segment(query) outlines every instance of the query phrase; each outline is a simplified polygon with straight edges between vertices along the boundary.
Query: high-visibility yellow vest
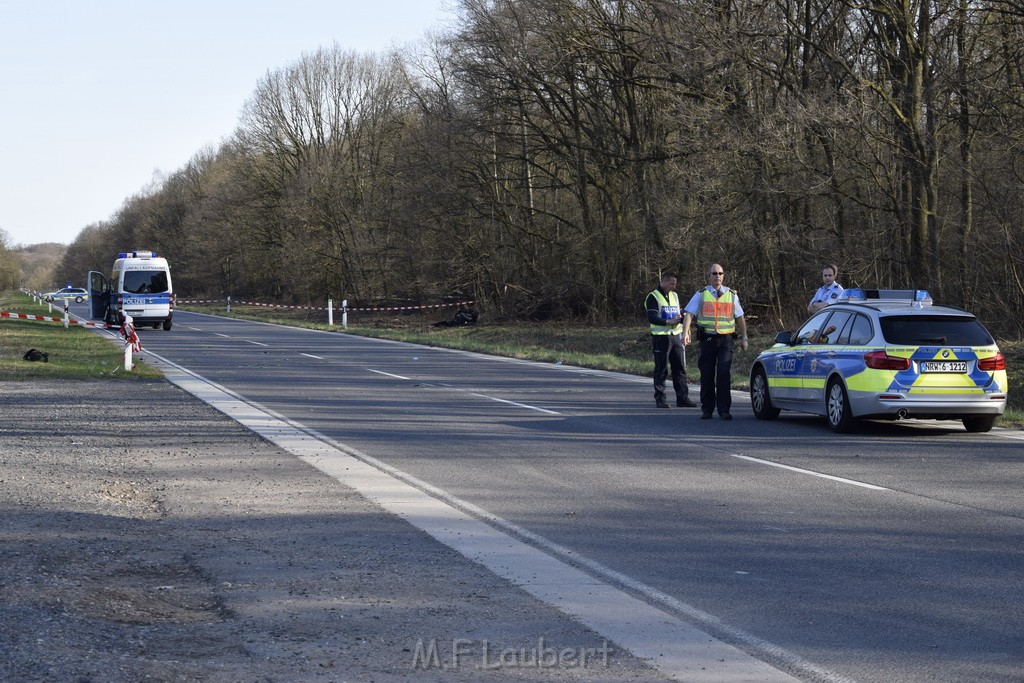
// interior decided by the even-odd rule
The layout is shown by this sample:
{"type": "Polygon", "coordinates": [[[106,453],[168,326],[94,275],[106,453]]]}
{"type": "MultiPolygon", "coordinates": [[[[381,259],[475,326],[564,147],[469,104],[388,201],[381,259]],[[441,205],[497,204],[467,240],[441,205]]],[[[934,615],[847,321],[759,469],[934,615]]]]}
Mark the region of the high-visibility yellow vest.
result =
{"type": "MultiPolygon", "coordinates": [[[[673,291],[668,293],[668,298],[665,297],[660,290],[656,289],[650,294],[655,297],[659,305],[659,314],[664,319],[670,319],[679,316],[681,311],[677,292],[673,291]]],[[[651,335],[660,335],[681,334],[683,327],[681,322],[674,325],[660,325],[650,324],[651,335]]]]}
{"type": "Polygon", "coordinates": [[[702,293],[700,309],[697,319],[698,326],[709,334],[732,334],[736,328],[734,312],[734,296],[732,290],[728,290],[717,296],[706,287],[702,293]]]}

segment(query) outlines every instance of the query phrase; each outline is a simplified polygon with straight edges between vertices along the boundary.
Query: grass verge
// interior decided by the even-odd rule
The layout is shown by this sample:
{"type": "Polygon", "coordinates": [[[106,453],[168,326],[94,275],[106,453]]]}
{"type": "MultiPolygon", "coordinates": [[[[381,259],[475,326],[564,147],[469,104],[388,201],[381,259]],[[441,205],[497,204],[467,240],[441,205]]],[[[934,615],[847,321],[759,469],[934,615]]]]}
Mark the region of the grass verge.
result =
{"type": "MultiPolygon", "coordinates": [[[[590,327],[555,323],[485,324],[469,327],[434,327],[432,321],[444,316],[435,312],[427,315],[410,314],[386,318],[362,317],[357,324],[349,324],[347,333],[523,359],[564,364],[650,377],[653,367],[649,333],[644,326],[590,327]]],[[[317,329],[338,331],[340,326],[328,327],[325,313],[260,308],[260,307],[232,306],[232,317],[317,329]]],[[[751,329],[749,350],[743,351],[737,346],[733,362],[733,389],[747,390],[749,370],[758,354],[773,344],[777,330],[765,331],[751,329]]],[[[1007,360],[1010,387],[1024,387],[1024,342],[998,341],[1007,360]]],[[[1006,414],[998,421],[1001,426],[1024,427],[1024,392],[1010,392],[1006,414]]],[[[687,350],[687,373],[692,384],[698,382],[697,349],[692,344],[687,350]]],[[[190,305],[188,310],[225,315],[223,307],[190,305]]]]}
{"type": "MultiPolygon", "coordinates": [[[[124,371],[122,346],[80,325],[70,325],[67,329],[60,323],[31,320],[0,318],[0,380],[66,379],[122,378],[130,380],[163,378],[161,371],[146,364],[140,356],[135,356],[135,368],[130,372],[124,371]],[[22,357],[30,348],[48,353],[48,362],[30,362],[22,357]]],[[[63,317],[63,309],[56,306],[51,311],[47,304],[36,304],[30,296],[20,292],[7,292],[0,295],[0,311],[50,317],[63,317]]]]}

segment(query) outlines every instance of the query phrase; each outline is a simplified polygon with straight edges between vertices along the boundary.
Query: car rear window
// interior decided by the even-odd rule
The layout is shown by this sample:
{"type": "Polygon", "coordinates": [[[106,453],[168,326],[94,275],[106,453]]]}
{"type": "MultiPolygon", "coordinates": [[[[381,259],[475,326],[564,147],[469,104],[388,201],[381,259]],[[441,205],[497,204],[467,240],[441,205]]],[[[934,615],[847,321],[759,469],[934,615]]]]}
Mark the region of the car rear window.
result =
{"type": "Polygon", "coordinates": [[[884,316],[879,319],[884,339],[890,344],[919,345],[930,345],[986,346],[993,343],[993,339],[984,327],[974,317],[958,316],[928,316],[917,315],[913,316],[884,316]]]}

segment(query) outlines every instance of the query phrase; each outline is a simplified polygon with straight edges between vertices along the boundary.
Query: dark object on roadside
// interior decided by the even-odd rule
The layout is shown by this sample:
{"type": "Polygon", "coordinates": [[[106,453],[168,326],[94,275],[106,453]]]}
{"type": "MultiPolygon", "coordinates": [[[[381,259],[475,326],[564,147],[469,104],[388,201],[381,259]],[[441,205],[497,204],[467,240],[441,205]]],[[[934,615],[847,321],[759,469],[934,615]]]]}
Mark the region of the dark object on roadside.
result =
{"type": "Polygon", "coordinates": [[[451,320],[437,322],[432,326],[439,327],[450,327],[470,325],[476,325],[478,318],[478,314],[475,310],[469,309],[460,309],[451,320]]]}
{"type": "Polygon", "coordinates": [[[48,353],[39,351],[39,350],[32,348],[23,355],[24,360],[36,362],[48,362],[48,353]]]}

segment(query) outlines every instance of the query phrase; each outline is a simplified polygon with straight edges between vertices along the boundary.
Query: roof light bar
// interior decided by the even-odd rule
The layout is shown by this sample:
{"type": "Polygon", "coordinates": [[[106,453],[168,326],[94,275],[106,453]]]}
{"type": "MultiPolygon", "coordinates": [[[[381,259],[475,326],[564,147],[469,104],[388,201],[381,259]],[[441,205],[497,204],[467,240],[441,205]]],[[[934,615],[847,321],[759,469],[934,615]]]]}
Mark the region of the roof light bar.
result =
{"type": "Polygon", "coordinates": [[[933,303],[932,297],[926,289],[908,289],[904,290],[888,289],[875,289],[849,288],[842,291],[838,297],[838,301],[865,301],[869,300],[890,301],[909,301],[918,304],[929,304],[933,303]]]}
{"type": "Polygon", "coordinates": [[[118,258],[152,258],[157,256],[157,253],[152,251],[134,251],[130,252],[122,252],[118,254],[118,258]]]}

